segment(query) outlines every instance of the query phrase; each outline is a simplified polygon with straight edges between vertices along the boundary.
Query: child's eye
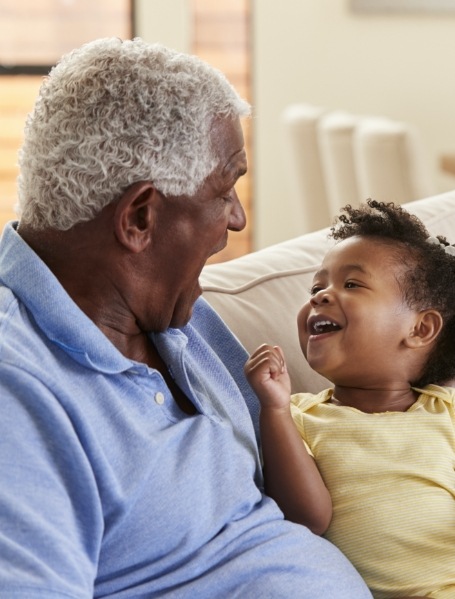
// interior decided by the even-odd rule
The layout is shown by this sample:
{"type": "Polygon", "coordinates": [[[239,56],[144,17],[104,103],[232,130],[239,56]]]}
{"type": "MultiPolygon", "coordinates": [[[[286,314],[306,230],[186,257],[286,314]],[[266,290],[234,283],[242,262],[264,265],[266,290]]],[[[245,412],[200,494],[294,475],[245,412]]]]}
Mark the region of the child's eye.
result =
{"type": "Polygon", "coordinates": [[[320,285],[313,285],[310,289],[310,294],[313,295],[314,295],[320,291],[320,290],[324,288],[320,285]]]}
{"type": "Polygon", "coordinates": [[[352,281],[347,281],[345,284],[345,288],[349,288],[348,289],[359,287],[360,286],[356,283],[352,281]]]}

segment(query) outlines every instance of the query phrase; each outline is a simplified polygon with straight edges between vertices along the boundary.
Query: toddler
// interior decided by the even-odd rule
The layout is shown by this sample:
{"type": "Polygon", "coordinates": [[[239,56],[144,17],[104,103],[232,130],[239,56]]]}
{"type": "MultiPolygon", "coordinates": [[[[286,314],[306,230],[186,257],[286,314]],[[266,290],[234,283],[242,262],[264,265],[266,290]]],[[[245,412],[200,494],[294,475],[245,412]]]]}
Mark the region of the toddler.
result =
{"type": "Polygon", "coordinates": [[[345,207],[330,235],[338,242],[330,249],[314,278],[309,299],[297,317],[300,346],[310,366],[333,383],[333,387],[315,395],[301,392],[290,397],[290,382],[281,348],[263,344],[250,357],[244,370],[261,403],[261,435],[267,493],[275,499],[288,519],[304,524],[339,547],[363,576],[376,599],[403,597],[455,598],[455,389],[447,386],[455,377],[455,249],[442,237],[432,238],[420,221],[401,207],[370,200],[359,208],[345,207]]]}

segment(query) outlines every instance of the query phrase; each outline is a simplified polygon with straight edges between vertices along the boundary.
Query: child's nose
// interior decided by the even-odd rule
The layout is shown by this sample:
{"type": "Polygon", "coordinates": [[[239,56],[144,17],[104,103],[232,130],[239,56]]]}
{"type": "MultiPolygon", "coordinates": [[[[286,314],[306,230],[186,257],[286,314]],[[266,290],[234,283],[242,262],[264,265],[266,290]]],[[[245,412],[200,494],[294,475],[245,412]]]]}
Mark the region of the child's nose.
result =
{"type": "Polygon", "coordinates": [[[326,288],[318,291],[311,297],[310,302],[313,306],[314,306],[326,303],[330,303],[331,299],[331,294],[330,289],[326,288]]]}

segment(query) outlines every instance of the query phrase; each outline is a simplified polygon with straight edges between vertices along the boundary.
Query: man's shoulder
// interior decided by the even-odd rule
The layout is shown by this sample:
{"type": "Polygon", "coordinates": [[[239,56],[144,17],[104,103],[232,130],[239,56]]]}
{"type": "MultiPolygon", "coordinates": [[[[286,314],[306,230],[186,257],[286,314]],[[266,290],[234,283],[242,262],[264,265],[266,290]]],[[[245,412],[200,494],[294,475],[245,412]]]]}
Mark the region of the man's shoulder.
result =
{"type": "Polygon", "coordinates": [[[12,310],[16,308],[18,304],[17,298],[11,289],[4,285],[0,283],[0,325],[8,320],[8,316],[12,310]]]}
{"type": "Polygon", "coordinates": [[[25,346],[31,337],[29,333],[31,324],[28,318],[26,318],[21,308],[20,302],[11,289],[3,285],[0,285],[0,356],[5,347],[10,347],[12,344],[19,345],[23,342],[25,346]]]}
{"type": "Polygon", "coordinates": [[[47,343],[46,339],[41,335],[36,323],[25,307],[10,289],[0,284],[0,370],[14,370],[17,374],[21,371],[31,374],[35,370],[37,365],[42,369],[46,361],[46,352],[45,347],[47,343]]]}

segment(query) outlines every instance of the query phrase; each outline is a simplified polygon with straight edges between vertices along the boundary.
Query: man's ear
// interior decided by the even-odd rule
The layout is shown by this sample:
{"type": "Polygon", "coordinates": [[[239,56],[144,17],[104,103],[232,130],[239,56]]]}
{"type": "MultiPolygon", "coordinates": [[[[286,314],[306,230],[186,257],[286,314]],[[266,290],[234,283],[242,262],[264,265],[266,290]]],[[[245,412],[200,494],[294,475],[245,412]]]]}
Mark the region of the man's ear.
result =
{"type": "Polygon", "coordinates": [[[148,181],[142,181],[134,184],[128,188],[117,203],[114,214],[114,229],[117,240],[129,250],[135,253],[143,251],[149,244],[151,240],[151,232],[153,228],[156,197],[159,193],[155,188],[152,182],[148,181]]]}
{"type": "Polygon", "coordinates": [[[428,346],[438,337],[443,325],[443,319],[441,315],[438,311],[431,309],[420,311],[416,316],[416,320],[413,328],[405,341],[406,345],[411,348],[422,348],[428,346]]]}

